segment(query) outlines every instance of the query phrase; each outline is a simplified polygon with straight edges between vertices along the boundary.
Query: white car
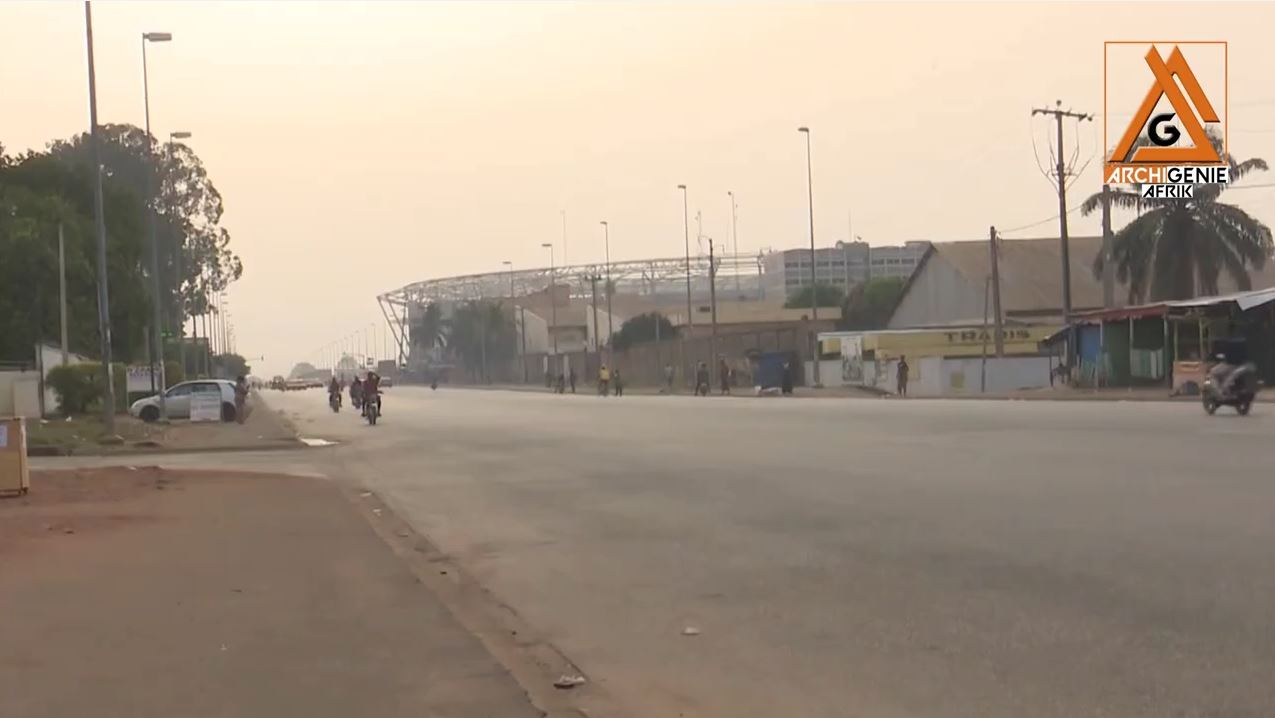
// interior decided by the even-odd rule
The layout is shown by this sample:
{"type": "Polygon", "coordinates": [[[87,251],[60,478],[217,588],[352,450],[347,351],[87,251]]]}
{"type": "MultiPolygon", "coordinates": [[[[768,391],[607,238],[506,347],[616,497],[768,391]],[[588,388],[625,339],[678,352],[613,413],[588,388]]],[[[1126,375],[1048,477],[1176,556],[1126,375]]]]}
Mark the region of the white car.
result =
{"type": "MultiPolygon", "coordinates": [[[[234,421],[236,412],[234,381],[212,379],[187,381],[171,386],[165,393],[166,410],[169,418],[180,419],[189,419],[192,395],[197,394],[218,394],[222,405],[221,415],[222,421],[234,421]]],[[[129,410],[130,415],[148,422],[157,421],[160,417],[159,397],[155,395],[134,401],[129,410]]]]}

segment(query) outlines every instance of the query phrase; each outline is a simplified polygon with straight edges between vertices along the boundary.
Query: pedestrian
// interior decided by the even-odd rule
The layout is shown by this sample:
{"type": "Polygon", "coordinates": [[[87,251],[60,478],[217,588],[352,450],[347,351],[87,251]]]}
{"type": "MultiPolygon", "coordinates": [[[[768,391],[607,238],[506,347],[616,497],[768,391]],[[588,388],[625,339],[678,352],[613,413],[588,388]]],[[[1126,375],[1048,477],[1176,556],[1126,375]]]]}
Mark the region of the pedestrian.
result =
{"type": "Polygon", "coordinates": [[[907,389],[909,370],[909,366],[904,355],[900,355],[897,365],[897,394],[900,396],[907,396],[907,389]]]}
{"type": "Polygon", "coordinates": [[[234,388],[235,408],[235,419],[238,423],[243,424],[246,417],[246,402],[249,391],[249,389],[246,379],[243,375],[239,375],[236,380],[234,388]]]}
{"type": "Polygon", "coordinates": [[[782,395],[791,395],[793,392],[793,374],[791,366],[789,362],[784,362],[782,369],[781,388],[782,395]]]}
{"type": "Polygon", "coordinates": [[[604,363],[600,368],[598,374],[598,394],[603,397],[607,396],[609,392],[610,372],[604,363]]]}
{"type": "Polygon", "coordinates": [[[666,392],[670,394],[674,393],[675,371],[670,362],[664,366],[664,374],[666,386],[666,392]]]}
{"type": "Polygon", "coordinates": [[[721,359],[718,366],[720,390],[721,395],[728,395],[731,393],[730,386],[730,369],[725,360],[721,359]]]}
{"type": "Polygon", "coordinates": [[[556,393],[561,394],[565,394],[565,378],[563,373],[559,372],[556,382],[556,393]]]}
{"type": "Polygon", "coordinates": [[[616,368],[613,372],[612,382],[614,386],[614,393],[617,398],[623,395],[623,379],[619,368],[616,368]]]}
{"type": "Polygon", "coordinates": [[[708,368],[706,362],[700,361],[697,367],[696,374],[696,382],[695,391],[697,396],[707,396],[710,391],[710,381],[708,368]]]}
{"type": "Polygon", "coordinates": [[[575,371],[573,365],[569,370],[568,379],[571,393],[576,394],[577,375],[575,371]]]}

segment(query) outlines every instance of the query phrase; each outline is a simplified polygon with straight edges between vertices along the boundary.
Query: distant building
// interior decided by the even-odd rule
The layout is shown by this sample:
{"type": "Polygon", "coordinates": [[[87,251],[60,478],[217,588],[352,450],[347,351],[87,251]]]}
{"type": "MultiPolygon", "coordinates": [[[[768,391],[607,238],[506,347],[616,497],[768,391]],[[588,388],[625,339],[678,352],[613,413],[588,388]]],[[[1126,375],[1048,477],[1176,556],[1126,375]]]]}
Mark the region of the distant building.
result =
{"type": "MultiPolygon", "coordinates": [[[[907,284],[888,324],[889,329],[981,324],[985,311],[987,283],[991,270],[988,240],[934,243],[907,284]]],[[[1005,318],[1044,323],[1060,322],[1062,318],[1062,291],[1060,241],[1056,238],[1005,240],[1000,241],[999,266],[1002,312],[1005,318]]],[[[1078,312],[1103,308],[1102,282],[1093,273],[1094,261],[1101,249],[1102,237],[1082,236],[1069,239],[1072,310],[1078,312]]],[[[1127,286],[1117,283],[1116,300],[1127,295],[1127,286]]]]}
{"type": "MultiPolygon", "coordinates": [[[[924,241],[911,241],[902,246],[887,246],[873,247],[864,242],[838,242],[834,247],[816,248],[815,253],[815,277],[819,283],[835,286],[847,292],[855,286],[875,277],[910,277],[931,243],[924,241]]],[[[786,297],[811,284],[811,253],[809,249],[789,249],[767,253],[762,258],[764,283],[768,292],[786,297]]]]}

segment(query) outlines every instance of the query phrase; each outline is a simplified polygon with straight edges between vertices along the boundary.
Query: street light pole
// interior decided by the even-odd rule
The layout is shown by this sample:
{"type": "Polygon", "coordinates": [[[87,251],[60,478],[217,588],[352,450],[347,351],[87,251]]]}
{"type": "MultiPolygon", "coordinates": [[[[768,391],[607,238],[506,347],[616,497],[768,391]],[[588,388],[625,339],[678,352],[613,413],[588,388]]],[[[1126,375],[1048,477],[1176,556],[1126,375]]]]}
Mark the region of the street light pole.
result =
{"type": "Polygon", "coordinates": [[[809,127],[799,127],[797,132],[805,134],[807,154],[808,196],[810,237],[811,281],[811,316],[812,330],[811,334],[813,347],[812,355],[813,377],[813,385],[817,387],[821,385],[820,379],[819,350],[817,335],[818,306],[815,238],[814,237],[813,192],[812,181],[811,141],[809,127]]]}
{"type": "Polygon", "coordinates": [[[155,164],[154,143],[150,124],[147,44],[151,42],[169,42],[172,38],[171,33],[150,32],[141,34],[143,72],[145,124],[148,166],[145,175],[149,230],[153,319],[152,324],[155,364],[151,367],[153,384],[157,373],[158,381],[159,412],[162,420],[167,420],[165,394],[166,389],[163,344],[163,331],[161,289],[159,270],[157,227],[157,200],[154,185],[155,164]]]}
{"type": "Polygon", "coordinates": [[[523,380],[525,384],[526,380],[525,355],[525,327],[519,320],[515,303],[514,272],[513,262],[506,260],[501,263],[509,268],[510,296],[511,318],[516,327],[518,327],[521,338],[521,344],[515,347],[519,362],[522,366],[523,380]]]}
{"type": "Polygon", "coordinates": [[[688,334],[693,325],[692,298],[690,257],[689,252],[689,224],[688,201],[688,190],[686,184],[678,184],[678,189],[682,190],[684,202],[684,237],[685,259],[686,288],[687,300],[687,324],[688,334]]]}
{"type": "Polygon", "coordinates": [[[97,238],[96,251],[99,331],[104,381],[103,414],[104,431],[107,436],[115,435],[114,413],[115,409],[114,384],[111,366],[111,342],[104,206],[101,171],[101,157],[97,117],[96,86],[91,4],[86,0],[84,4],[86,35],[90,121],[90,141],[94,170],[93,181],[95,221],[97,238]]]}
{"type": "MultiPolygon", "coordinates": [[[[174,284],[178,297],[179,327],[179,357],[183,378],[187,375],[185,331],[187,318],[187,309],[185,295],[183,291],[184,277],[183,271],[184,265],[185,242],[183,238],[181,243],[177,246],[174,254],[175,260],[175,277],[174,284]]],[[[169,133],[169,147],[178,140],[191,138],[192,134],[186,131],[175,131],[169,133]]]]}
{"type": "Polygon", "coordinates": [[[734,270],[736,290],[736,299],[738,299],[741,291],[740,286],[740,278],[738,264],[738,258],[739,254],[738,249],[737,226],[737,206],[736,199],[732,191],[728,191],[728,196],[731,202],[731,231],[735,264],[734,270]]]}
{"type": "Polygon", "coordinates": [[[604,220],[600,222],[604,230],[606,273],[606,282],[605,286],[607,295],[608,333],[607,339],[608,355],[608,361],[614,364],[612,346],[613,330],[612,295],[614,291],[611,278],[611,268],[609,256],[609,223],[604,220]]]}
{"type": "Polygon", "coordinates": [[[555,357],[555,363],[558,353],[558,346],[556,329],[557,325],[556,320],[556,277],[553,246],[552,243],[542,243],[542,248],[548,248],[550,252],[551,265],[550,268],[550,281],[549,290],[551,305],[551,326],[550,333],[552,341],[553,354],[555,357]]]}

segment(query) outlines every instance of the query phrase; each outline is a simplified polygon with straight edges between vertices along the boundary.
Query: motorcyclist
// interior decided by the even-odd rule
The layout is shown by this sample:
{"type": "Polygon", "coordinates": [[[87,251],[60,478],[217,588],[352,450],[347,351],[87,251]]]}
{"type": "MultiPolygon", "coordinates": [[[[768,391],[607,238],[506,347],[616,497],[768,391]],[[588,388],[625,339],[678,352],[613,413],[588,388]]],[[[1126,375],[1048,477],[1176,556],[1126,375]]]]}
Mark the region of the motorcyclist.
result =
{"type": "Polygon", "coordinates": [[[1215,355],[1215,362],[1209,371],[1209,376],[1215,386],[1223,397],[1229,397],[1233,391],[1236,379],[1244,365],[1231,362],[1225,353],[1219,353],[1215,355]]]}
{"type": "Polygon", "coordinates": [[[379,391],[379,385],[380,377],[375,371],[369,371],[363,384],[364,409],[363,414],[366,415],[366,408],[369,402],[375,401],[378,415],[382,415],[381,404],[381,397],[379,391]]]}
{"type": "Polygon", "coordinates": [[[361,407],[361,404],[363,396],[363,383],[356,374],[352,380],[349,388],[352,404],[356,408],[361,407]]]}
{"type": "Polygon", "coordinates": [[[328,390],[330,401],[334,396],[339,406],[341,400],[341,385],[336,376],[333,375],[328,386],[328,390]]]}

